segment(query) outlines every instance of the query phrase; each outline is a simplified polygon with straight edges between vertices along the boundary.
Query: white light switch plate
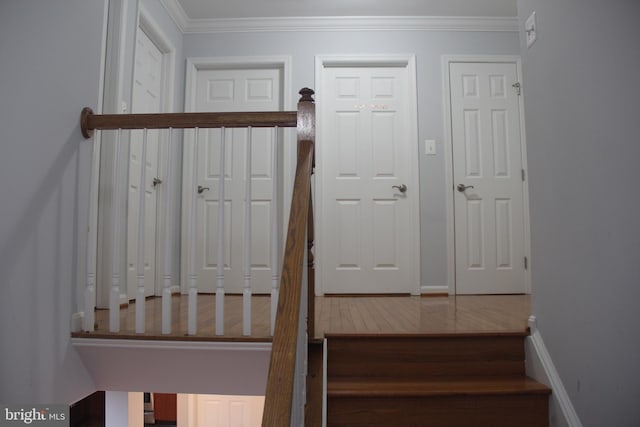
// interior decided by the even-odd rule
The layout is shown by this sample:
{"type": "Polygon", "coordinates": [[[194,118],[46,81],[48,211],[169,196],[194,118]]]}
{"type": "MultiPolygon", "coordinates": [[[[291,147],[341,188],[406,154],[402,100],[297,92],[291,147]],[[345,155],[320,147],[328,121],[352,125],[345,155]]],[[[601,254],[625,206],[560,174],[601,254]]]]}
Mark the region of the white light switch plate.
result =
{"type": "Polygon", "coordinates": [[[436,141],[434,140],[425,140],[425,154],[429,156],[434,156],[437,154],[436,151],[436,141]]]}

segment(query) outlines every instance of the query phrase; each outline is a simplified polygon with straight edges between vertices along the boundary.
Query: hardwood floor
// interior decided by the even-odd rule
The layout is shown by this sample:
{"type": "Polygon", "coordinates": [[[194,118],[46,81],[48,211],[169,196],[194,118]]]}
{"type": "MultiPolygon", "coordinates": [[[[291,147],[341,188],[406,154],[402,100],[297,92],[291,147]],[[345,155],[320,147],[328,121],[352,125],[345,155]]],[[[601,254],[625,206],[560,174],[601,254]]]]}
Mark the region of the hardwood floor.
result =
{"type": "Polygon", "coordinates": [[[327,334],[436,334],[490,332],[514,332],[525,331],[528,326],[527,322],[530,314],[530,295],[485,295],[481,296],[454,296],[432,297],[409,296],[371,297],[316,297],[316,338],[327,334]]]}
{"type": "MultiPolygon", "coordinates": [[[[320,338],[327,334],[439,334],[485,332],[521,332],[527,330],[527,320],[530,313],[530,295],[488,295],[484,296],[455,296],[431,297],[409,296],[338,296],[316,297],[316,329],[315,338],[320,338]]],[[[154,339],[269,341],[270,298],[266,296],[254,296],[252,300],[252,336],[242,337],[242,296],[228,295],[225,301],[225,336],[215,337],[215,295],[200,295],[198,301],[198,334],[194,337],[187,336],[187,300],[185,296],[175,295],[172,299],[172,316],[174,323],[172,335],[161,335],[161,298],[151,298],[146,301],[146,333],[135,334],[135,302],[122,309],[120,314],[121,332],[114,334],[108,332],[109,310],[96,310],[96,331],[92,333],[77,333],[73,336],[88,337],[154,339]]]]}

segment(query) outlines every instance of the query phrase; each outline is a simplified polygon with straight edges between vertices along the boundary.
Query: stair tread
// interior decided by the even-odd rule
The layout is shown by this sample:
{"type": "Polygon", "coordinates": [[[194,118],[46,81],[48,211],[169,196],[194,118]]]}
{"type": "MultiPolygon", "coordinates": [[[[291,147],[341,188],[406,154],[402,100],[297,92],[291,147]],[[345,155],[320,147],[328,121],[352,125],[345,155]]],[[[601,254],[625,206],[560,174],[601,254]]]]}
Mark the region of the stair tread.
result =
{"type": "Polygon", "coordinates": [[[425,378],[375,378],[349,377],[329,378],[327,385],[327,395],[333,397],[383,397],[392,396],[396,397],[413,396],[444,396],[467,395],[532,394],[550,394],[550,389],[543,384],[524,376],[437,376],[425,378]]]}

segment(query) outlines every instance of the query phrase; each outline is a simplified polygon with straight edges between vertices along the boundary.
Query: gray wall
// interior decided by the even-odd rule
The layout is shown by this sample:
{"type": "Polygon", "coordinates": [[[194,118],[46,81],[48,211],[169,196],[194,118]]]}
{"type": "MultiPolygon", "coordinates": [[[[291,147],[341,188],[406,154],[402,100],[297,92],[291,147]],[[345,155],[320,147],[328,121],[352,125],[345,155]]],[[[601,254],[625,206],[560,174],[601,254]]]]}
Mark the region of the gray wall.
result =
{"type": "Polygon", "coordinates": [[[97,106],[104,4],[103,0],[3,0],[0,4],[0,337],[0,402],[39,403],[68,403],[94,391],[92,381],[70,342],[70,318],[76,307],[75,283],[83,280],[85,246],[88,191],[88,169],[91,159],[91,146],[79,133],[79,116],[82,106],[97,106]]]}
{"type": "Polygon", "coordinates": [[[444,126],[441,58],[443,54],[519,54],[518,33],[500,32],[365,31],[352,32],[304,32],[300,33],[280,32],[184,35],[184,57],[289,55],[293,58],[292,105],[297,101],[297,90],[305,86],[314,88],[314,57],[319,54],[355,54],[408,53],[416,55],[417,67],[419,139],[436,139],[438,155],[434,157],[425,157],[423,144],[420,144],[421,228],[421,285],[426,286],[447,286],[445,176],[445,159],[443,151],[444,126]]]}
{"type": "Polygon", "coordinates": [[[533,9],[537,14],[539,40],[530,50],[522,46],[531,210],[533,297],[533,314],[538,317],[539,329],[579,416],[585,426],[637,426],[640,422],[640,334],[638,330],[638,303],[640,299],[640,238],[638,186],[640,182],[640,139],[638,135],[640,87],[637,83],[640,66],[638,27],[640,4],[634,0],[565,0],[558,2],[539,0],[519,0],[520,25],[533,9]]]}

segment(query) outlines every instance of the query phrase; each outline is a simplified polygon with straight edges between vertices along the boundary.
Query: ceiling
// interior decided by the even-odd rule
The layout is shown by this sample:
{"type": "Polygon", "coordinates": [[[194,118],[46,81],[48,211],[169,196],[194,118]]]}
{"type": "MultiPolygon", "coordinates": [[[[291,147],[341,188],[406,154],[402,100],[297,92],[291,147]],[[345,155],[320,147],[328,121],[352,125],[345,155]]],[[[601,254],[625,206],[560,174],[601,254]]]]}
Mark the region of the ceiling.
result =
{"type": "Polygon", "coordinates": [[[481,17],[517,17],[517,0],[172,0],[180,5],[188,20],[201,20],[268,17],[313,17],[336,16],[448,16],[455,17],[460,16],[481,17]]]}

